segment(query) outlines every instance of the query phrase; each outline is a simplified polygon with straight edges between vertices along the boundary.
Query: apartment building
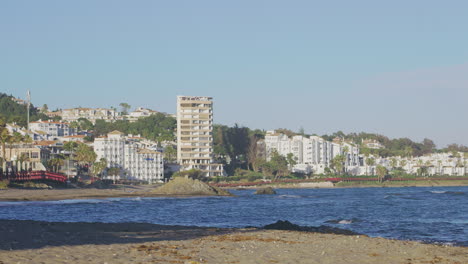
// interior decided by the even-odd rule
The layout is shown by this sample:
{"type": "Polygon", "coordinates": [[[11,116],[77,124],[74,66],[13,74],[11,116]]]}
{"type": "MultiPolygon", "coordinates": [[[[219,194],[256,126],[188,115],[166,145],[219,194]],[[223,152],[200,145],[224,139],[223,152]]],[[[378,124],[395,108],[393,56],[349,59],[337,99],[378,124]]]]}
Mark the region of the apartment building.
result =
{"type": "Polygon", "coordinates": [[[131,112],[127,115],[125,116],[128,121],[132,122],[136,121],[140,118],[148,117],[156,114],[160,112],[158,112],[147,108],[139,107],[137,109],[131,112]]]}
{"type": "Polygon", "coordinates": [[[70,127],[68,123],[62,122],[46,121],[38,120],[40,121],[30,122],[30,131],[43,135],[44,135],[46,140],[52,140],[57,139],[60,137],[71,136],[75,134],[75,130],[71,128],[70,127]]]}
{"type": "Polygon", "coordinates": [[[114,109],[98,108],[73,108],[71,109],[66,109],[62,110],[62,119],[71,122],[76,121],[81,118],[89,119],[94,125],[97,120],[101,119],[107,121],[116,121],[119,117],[118,113],[114,109]]]}
{"type": "Polygon", "coordinates": [[[293,170],[294,171],[308,173],[312,172],[317,174],[324,173],[326,167],[330,167],[331,160],[338,155],[345,155],[345,167],[347,171],[352,171],[356,172],[357,167],[362,166],[360,157],[359,156],[359,148],[353,143],[335,140],[334,142],[327,141],[320,137],[316,136],[307,137],[299,135],[293,136],[290,139],[286,134],[277,133],[274,131],[267,131],[265,138],[265,152],[268,161],[271,157],[271,153],[275,150],[281,155],[286,156],[290,153],[293,155],[297,163],[293,170]]]}
{"type": "MultiPolygon", "coordinates": [[[[164,173],[163,156],[161,152],[146,148],[148,146],[132,138],[134,137],[127,137],[122,133],[118,131],[109,132],[106,137],[96,138],[94,142],[94,149],[97,155],[97,161],[104,157],[107,161],[108,168],[114,167],[121,168],[121,174],[115,179],[123,179],[138,180],[150,183],[163,181],[164,177],[164,173]]],[[[110,179],[114,177],[106,176],[110,179]]]]}
{"type": "Polygon", "coordinates": [[[206,177],[219,176],[223,176],[223,169],[222,165],[213,163],[213,158],[212,154],[213,150],[213,102],[212,97],[190,96],[177,96],[177,158],[182,170],[198,169],[202,171],[206,177]]]}

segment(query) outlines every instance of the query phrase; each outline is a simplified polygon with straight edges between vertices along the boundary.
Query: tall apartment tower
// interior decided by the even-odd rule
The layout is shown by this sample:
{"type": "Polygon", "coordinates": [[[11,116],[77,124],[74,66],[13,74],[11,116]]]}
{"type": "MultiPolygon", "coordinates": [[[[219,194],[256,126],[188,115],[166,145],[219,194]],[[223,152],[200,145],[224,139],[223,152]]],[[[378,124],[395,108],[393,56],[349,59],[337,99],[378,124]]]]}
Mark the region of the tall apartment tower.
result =
{"type": "Polygon", "coordinates": [[[213,149],[213,104],[212,97],[186,96],[177,96],[177,158],[178,162],[181,166],[181,170],[197,169],[202,171],[206,177],[219,176],[223,175],[223,169],[221,164],[214,164],[212,155],[213,149]]]}

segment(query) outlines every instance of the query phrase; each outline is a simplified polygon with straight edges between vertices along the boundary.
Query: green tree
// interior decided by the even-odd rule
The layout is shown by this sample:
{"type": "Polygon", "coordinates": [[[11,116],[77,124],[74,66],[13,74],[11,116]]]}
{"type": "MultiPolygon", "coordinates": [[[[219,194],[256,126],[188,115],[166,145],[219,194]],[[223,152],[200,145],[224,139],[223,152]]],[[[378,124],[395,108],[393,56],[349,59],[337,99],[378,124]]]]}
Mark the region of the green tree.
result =
{"type": "Polygon", "coordinates": [[[376,170],[377,176],[378,174],[379,182],[383,182],[384,179],[388,172],[388,171],[385,167],[381,165],[377,165],[376,170]]]}
{"type": "Polygon", "coordinates": [[[8,144],[10,144],[11,140],[11,136],[6,128],[0,126],[0,142],[2,149],[3,167],[3,172],[7,171],[6,170],[6,164],[8,160],[6,157],[6,149],[8,144]]]}
{"type": "Polygon", "coordinates": [[[91,171],[93,176],[97,176],[100,177],[101,175],[101,174],[107,166],[107,160],[104,158],[102,158],[98,161],[93,163],[92,168],[91,166],[91,171]]]}
{"type": "Polygon", "coordinates": [[[78,163],[82,166],[87,166],[87,167],[96,160],[97,156],[93,149],[89,146],[83,143],[79,143],[75,153],[75,158],[78,163]]]}
{"type": "Polygon", "coordinates": [[[118,167],[111,167],[113,168],[109,168],[107,171],[108,176],[112,176],[113,180],[114,185],[115,183],[115,178],[118,176],[120,176],[122,169],[118,167]]]}
{"type": "Polygon", "coordinates": [[[344,173],[344,170],[345,156],[341,155],[337,155],[331,160],[330,167],[336,174],[340,175],[344,173]]]}
{"type": "MultiPolygon", "coordinates": [[[[371,167],[375,165],[375,159],[372,157],[370,157],[365,160],[366,164],[366,165],[371,166],[371,167]]],[[[367,170],[367,166],[366,169],[366,175],[368,175],[367,170]]]]}
{"type": "Polygon", "coordinates": [[[275,177],[275,179],[278,179],[289,174],[288,163],[287,159],[283,156],[279,154],[276,150],[274,150],[271,155],[271,159],[270,161],[271,167],[273,170],[275,177]]]}
{"type": "Polygon", "coordinates": [[[297,159],[296,158],[293,154],[294,153],[288,153],[286,157],[287,162],[290,168],[294,167],[297,163],[297,159]]]}
{"type": "Polygon", "coordinates": [[[123,102],[118,105],[120,106],[122,111],[121,111],[123,115],[127,115],[128,114],[128,110],[132,107],[127,103],[123,102]]]}
{"type": "Polygon", "coordinates": [[[390,165],[392,169],[392,170],[398,167],[398,160],[396,158],[392,158],[390,161],[390,165]]]}
{"type": "Polygon", "coordinates": [[[171,163],[176,161],[177,157],[177,151],[175,147],[171,145],[167,145],[164,149],[164,158],[167,162],[171,163]]]}

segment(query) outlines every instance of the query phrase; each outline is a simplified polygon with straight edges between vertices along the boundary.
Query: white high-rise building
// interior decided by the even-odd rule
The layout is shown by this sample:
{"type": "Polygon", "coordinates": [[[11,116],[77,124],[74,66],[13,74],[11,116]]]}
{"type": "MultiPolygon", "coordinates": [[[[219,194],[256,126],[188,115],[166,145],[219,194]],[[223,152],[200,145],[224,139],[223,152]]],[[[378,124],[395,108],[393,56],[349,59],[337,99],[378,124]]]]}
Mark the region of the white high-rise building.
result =
{"type": "Polygon", "coordinates": [[[219,176],[223,176],[223,169],[221,164],[214,164],[212,156],[213,148],[213,104],[212,97],[190,96],[177,96],[177,158],[182,170],[198,169],[202,171],[206,177],[219,176]]]}
{"type": "Polygon", "coordinates": [[[138,180],[151,183],[164,180],[164,173],[163,156],[161,152],[148,149],[145,145],[128,137],[124,136],[122,132],[116,131],[108,133],[107,137],[96,138],[94,142],[94,149],[97,155],[97,161],[104,157],[107,161],[107,166],[110,168],[114,167],[121,168],[121,172],[117,179],[123,179],[138,180]]]}

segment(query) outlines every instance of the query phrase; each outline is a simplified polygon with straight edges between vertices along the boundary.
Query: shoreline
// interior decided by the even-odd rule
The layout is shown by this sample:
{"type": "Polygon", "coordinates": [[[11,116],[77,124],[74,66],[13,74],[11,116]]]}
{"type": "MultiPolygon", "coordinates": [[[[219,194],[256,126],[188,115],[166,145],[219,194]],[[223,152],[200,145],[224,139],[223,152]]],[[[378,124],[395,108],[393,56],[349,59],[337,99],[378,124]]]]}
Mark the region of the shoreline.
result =
{"type": "Polygon", "coordinates": [[[376,237],[372,238],[364,235],[345,235],[283,230],[269,230],[257,228],[222,228],[187,226],[173,226],[142,223],[69,223],[16,220],[0,220],[0,263],[142,263],[461,263],[465,263],[468,257],[468,247],[427,244],[413,241],[395,240],[376,237]]]}
{"type": "MultiPolygon", "coordinates": [[[[101,189],[93,188],[74,188],[52,189],[16,189],[12,188],[5,190],[0,190],[0,202],[40,201],[50,201],[80,199],[95,199],[118,198],[143,197],[198,197],[204,195],[168,195],[151,193],[155,186],[124,186],[126,187],[101,189]]],[[[323,188],[332,189],[355,188],[378,188],[433,187],[461,187],[468,186],[468,180],[462,183],[450,182],[450,184],[446,184],[438,182],[431,182],[420,182],[408,184],[400,182],[394,182],[398,184],[359,184],[353,183],[348,186],[340,186],[340,183],[332,185],[315,185],[308,183],[269,184],[254,186],[221,187],[226,190],[233,189],[239,189],[254,190],[259,188],[270,187],[277,189],[312,189],[323,188]]]]}

